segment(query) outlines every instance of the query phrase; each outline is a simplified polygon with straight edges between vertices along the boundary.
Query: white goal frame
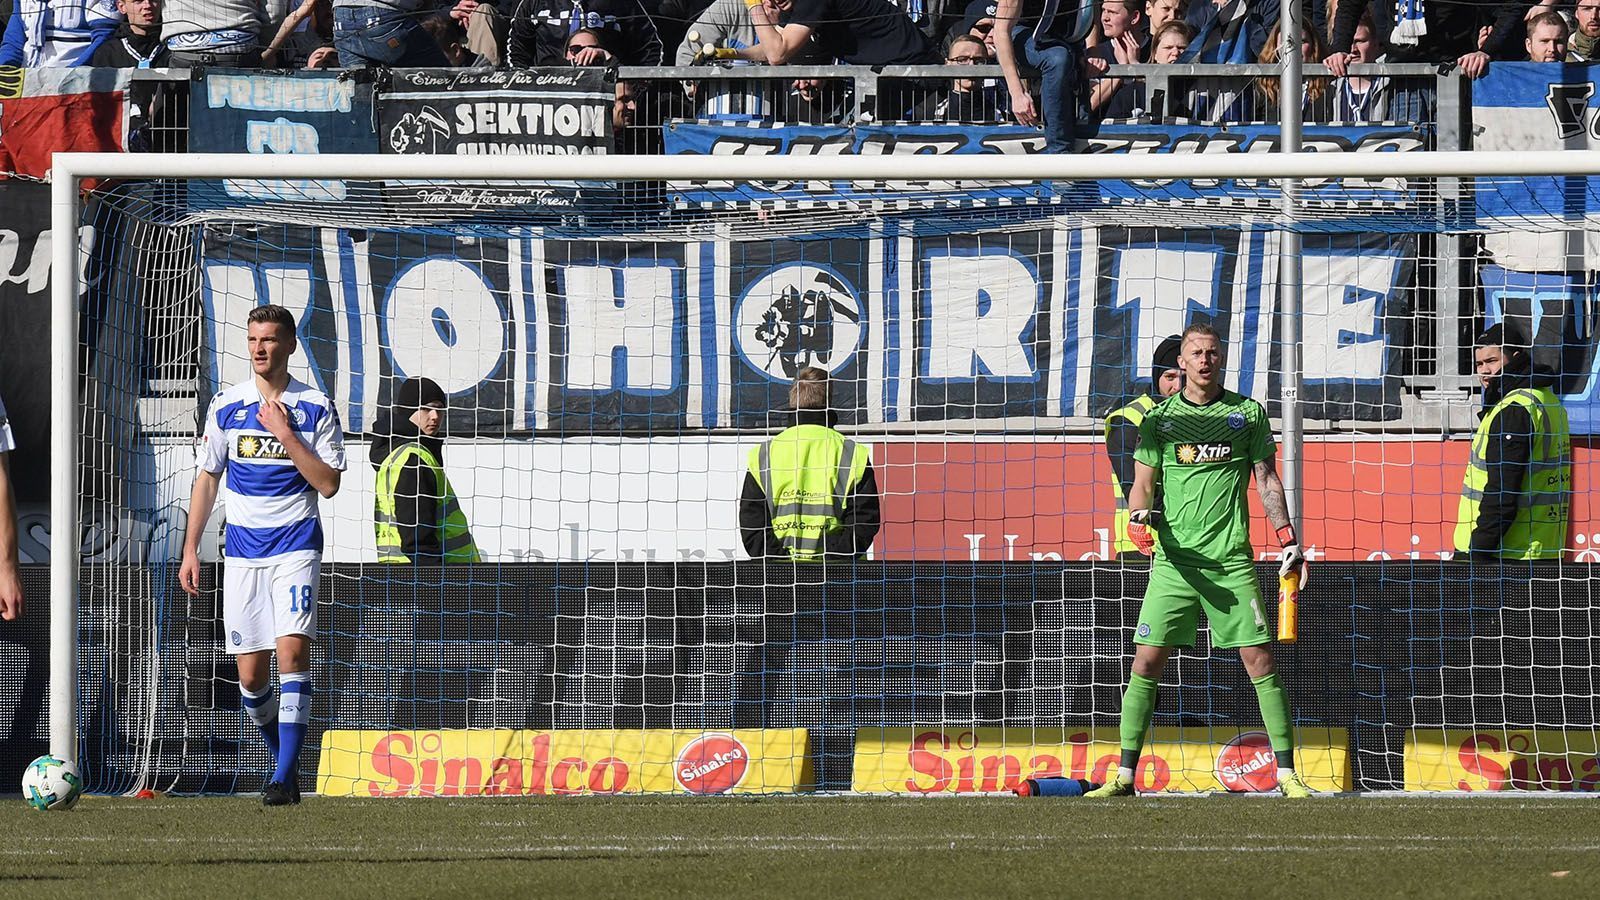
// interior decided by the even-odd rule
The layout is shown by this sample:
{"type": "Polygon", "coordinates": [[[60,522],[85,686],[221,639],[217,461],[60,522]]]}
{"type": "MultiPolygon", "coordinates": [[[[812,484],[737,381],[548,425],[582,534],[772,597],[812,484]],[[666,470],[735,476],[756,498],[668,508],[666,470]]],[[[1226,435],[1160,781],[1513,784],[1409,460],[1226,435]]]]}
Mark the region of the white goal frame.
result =
{"type": "MultiPolygon", "coordinates": [[[[76,237],[81,219],[80,180],[86,178],[461,180],[486,181],[603,181],[626,180],[737,181],[851,180],[894,181],[980,181],[1235,179],[1420,178],[1600,176],[1600,151],[1418,151],[1399,153],[1172,154],[829,156],[489,156],[56,153],[52,168],[51,385],[51,488],[49,750],[55,755],[74,759],[77,753],[78,482],[78,305],[81,248],[76,237]]],[[[1289,349],[1281,400],[1295,408],[1301,376],[1299,342],[1289,349]]],[[[1298,485],[1285,458],[1292,514],[1299,519],[1298,485]]],[[[1281,314],[1297,336],[1301,307],[1286,302],[1281,314]]]]}

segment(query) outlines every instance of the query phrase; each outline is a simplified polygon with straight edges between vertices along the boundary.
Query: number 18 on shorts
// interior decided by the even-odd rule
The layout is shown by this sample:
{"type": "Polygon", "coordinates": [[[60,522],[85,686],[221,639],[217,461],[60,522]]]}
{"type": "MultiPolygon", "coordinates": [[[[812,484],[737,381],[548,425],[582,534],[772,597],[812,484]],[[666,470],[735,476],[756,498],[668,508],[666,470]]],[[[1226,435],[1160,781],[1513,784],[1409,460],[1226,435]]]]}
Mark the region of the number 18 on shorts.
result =
{"type": "Polygon", "coordinates": [[[316,601],[321,560],[309,559],[255,567],[232,564],[225,567],[223,591],[223,615],[228,652],[237,654],[275,648],[277,638],[290,635],[314,636],[316,621],[316,601]]]}

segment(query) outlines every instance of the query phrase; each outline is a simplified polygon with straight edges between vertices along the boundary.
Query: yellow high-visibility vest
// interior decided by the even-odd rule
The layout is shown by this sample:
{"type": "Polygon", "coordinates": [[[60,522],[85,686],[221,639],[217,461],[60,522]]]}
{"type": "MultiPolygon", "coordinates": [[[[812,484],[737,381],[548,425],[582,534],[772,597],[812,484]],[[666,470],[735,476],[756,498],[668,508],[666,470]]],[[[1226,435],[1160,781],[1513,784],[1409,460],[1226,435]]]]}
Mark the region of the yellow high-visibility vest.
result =
{"type": "Polygon", "coordinates": [[[792,426],[751,452],[747,469],[761,487],[767,499],[772,528],[794,561],[822,561],[826,536],[840,530],[849,495],[862,480],[870,460],[870,451],[827,426],[810,424],[792,426]]]}
{"type": "Polygon", "coordinates": [[[405,555],[398,522],[395,516],[396,507],[395,488],[404,467],[413,455],[431,472],[440,493],[442,516],[438,523],[415,523],[418,528],[440,528],[444,563],[475,563],[482,560],[470,533],[469,525],[438,457],[419,442],[410,442],[395,447],[380,466],[377,476],[374,520],[379,561],[386,563],[408,563],[413,561],[405,555]]]}
{"type": "Polygon", "coordinates": [[[1529,466],[1521,488],[1514,522],[1501,541],[1500,556],[1512,559],[1558,559],[1566,546],[1570,511],[1572,468],[1571,440],[1567,413],[1556,395],[1547,387],[1513,389],[1482,419],[1473,438],[1459,506],[1455,543],[1458,552],[1467,553],[1471,548],[1471,536],[1476,525],[1488,479],[1487,452],[1493,421],[1510,406],[1521,406],[1529,413],[1533,430],[1529,466]]]}

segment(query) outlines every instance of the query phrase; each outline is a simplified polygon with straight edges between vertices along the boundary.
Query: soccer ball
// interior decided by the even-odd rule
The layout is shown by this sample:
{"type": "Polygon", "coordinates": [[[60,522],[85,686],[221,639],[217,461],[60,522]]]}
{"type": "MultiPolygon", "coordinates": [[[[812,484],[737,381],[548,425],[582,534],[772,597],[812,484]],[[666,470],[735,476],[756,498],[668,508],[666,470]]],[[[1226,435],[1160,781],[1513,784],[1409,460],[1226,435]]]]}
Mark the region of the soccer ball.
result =
{"type": "Polygon", "coordinates": [[[42,811],[71,809],[83,793],[83,779],[76,765],[71,761],[47,754],[36,759],[26,767],[21,782],[23,797],[32,808],[42,811]]]}

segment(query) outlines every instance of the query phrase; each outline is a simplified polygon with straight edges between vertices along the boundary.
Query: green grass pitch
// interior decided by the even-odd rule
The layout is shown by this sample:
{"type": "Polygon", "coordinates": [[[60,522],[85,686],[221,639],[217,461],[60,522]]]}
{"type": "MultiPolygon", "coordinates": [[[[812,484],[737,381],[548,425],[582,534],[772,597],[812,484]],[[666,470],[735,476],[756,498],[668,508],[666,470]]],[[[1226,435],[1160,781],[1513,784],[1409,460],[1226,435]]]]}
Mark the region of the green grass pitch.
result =
{"type": "Polygon", "coordinates": [[[1293,897],[1600,897],[1600,803],[1582,799],[1320,798],[1302,802],[1222,796],[1101,801],[1001,798],[601,798],[362,800],[309,798],[298,808],[262,809],[254,797],[139,800],[90,797],[70,812],[38,814],[13,797],[0,804],[0,826],[8,837],[0,856],[0,896],[264,897],[273,898],[460,896],[471,897],[756,896],[833,897],[1293,897]]]}

